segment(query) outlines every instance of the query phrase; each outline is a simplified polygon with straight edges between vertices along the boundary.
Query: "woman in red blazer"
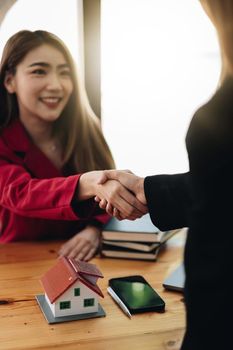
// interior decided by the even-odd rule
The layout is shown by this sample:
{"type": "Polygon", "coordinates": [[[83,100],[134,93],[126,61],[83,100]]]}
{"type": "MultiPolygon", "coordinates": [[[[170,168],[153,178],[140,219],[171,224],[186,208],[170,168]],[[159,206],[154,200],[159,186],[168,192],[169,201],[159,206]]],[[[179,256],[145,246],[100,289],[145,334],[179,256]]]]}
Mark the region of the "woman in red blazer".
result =
{"type": "MultiPolygon", "coordinates": [[[[69,238],[61,248],[60,253],[72,257],[88,260],[93,256],[99,245],[101,226],[108,221],[108,215],[98,208],[93,199],[94,195],[109,196],[109,188],[113,184],[97,185],[101,172],[96,170],[114,168],[114,162],[101,130],[99,121],[89,106],[84,90],[76,77],[73,60],[63,42],[53,34],[43,31],[20,31],[8,40],[3,53],[0,74],[0,243],[21,240],[32,240],[69,238]]],[[[134,211],[132,218],[139,216],[144,209],[125,188],[114,181],[115,185],[122,190],[122,196],[135,203],[139,210],[134,211]]]]}

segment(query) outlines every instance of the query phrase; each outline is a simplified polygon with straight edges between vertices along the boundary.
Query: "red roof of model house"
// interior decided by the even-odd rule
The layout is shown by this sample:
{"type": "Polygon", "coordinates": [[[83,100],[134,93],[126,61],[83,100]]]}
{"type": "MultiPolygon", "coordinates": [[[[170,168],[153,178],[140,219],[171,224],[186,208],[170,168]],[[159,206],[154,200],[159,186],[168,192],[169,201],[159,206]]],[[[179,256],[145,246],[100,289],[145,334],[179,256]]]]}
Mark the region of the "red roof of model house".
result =
{"type": "Polygon", "coordinates": [[[60,296],[75,282],[79,280],[89,288],[102,297],[104,297],[96,282],[99,277],[103,278],[102,274],[99,270],[96,265],[81,261],[79,261],[65,257],[60,257],[55,265],[48,271],[45,274],[41,279],[42,284],[47,295],[51,303],[53,303],[60,296]]]}

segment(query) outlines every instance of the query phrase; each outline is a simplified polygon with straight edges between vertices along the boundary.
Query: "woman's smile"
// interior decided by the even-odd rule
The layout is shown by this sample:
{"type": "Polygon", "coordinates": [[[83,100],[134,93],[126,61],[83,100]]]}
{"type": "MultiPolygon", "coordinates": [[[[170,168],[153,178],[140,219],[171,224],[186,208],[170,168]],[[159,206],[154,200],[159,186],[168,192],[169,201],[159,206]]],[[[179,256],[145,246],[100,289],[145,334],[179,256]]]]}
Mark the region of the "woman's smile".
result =
{"type": "Polygon", "coordinates": [[[62,99],[62,97],[41,97],[39,98],[40,102],[41,102],[49,108],[57,108],[62,99]]]}

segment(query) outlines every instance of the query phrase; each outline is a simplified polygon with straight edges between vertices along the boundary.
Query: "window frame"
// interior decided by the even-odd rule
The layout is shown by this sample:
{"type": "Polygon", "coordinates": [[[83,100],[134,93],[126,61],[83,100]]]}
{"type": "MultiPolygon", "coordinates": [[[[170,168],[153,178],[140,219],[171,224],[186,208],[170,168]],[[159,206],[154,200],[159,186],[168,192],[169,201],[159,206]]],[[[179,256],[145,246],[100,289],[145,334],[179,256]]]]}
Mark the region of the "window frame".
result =
{"type": "Polygon", "coordinates": [[[60,301],[59,304],[59,308],[60,310],[64,310],[71,309],[71,301],[60,301]]]}
{"type": "Polygon", "coordinates": [[[95,306],[95,298],[87,298],[83,300],[83,306],[86,307],[91,307],[95,306]]]}
{"type": "Polygon", "coordinates": [[[75,297],[79,297],[81,294],[81,292],[80,287],[76,287],[78,288],[74,288],[74,295],[75,297]],[[77,293],[79,294],[76,294],[77,293]]]}

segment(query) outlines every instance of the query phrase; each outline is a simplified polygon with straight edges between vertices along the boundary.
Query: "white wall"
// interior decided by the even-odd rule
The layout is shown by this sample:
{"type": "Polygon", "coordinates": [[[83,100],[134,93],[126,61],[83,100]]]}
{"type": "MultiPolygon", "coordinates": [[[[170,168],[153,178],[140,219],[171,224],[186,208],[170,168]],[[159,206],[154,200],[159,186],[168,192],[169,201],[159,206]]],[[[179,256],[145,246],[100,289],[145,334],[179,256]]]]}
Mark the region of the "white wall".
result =
{"type": "Polygon", "coordinates": [[[52,32],[60,37],[66,44],[69,48],[74,58],[79,69],[83,72],[83,45],[82,0],[18,0],[7,13],[0,28],[0,56],[1,56],[3,48],[8,38],[16,32],[23,29],[35,30],[40,29],[46,30],[52,32]]]}
{"type": "Polygon", "coordinates": [[[217,85],[220,69],[220,59],[216,35],[211,23],[201,8],[199,1],[187,0],[102,0],[102,111],[103,129],[116,161],[118,168],[129,169],[140,175],[181,172],[188,170],[188,163],[185,146],[185,135],[193,112],[212,95],[217,85]]]}

